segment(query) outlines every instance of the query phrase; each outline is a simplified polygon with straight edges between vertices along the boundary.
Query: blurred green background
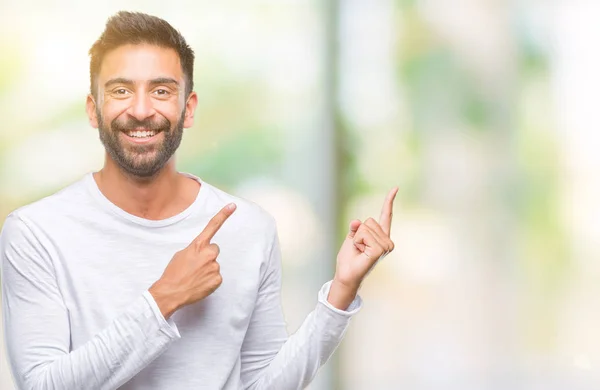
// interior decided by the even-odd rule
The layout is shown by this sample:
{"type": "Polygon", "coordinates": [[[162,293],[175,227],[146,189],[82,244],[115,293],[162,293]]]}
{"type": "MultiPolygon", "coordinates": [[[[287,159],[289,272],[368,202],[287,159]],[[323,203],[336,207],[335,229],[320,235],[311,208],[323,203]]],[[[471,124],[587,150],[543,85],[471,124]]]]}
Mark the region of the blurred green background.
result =
{"type": "MultiPolygon", "coordinates": [[[[397,249],[370,274],[361,291],[365,304],[333,359],[321,371],[310,389],[532,389],[598,388],[600,381],[600,307],[595,298],[600,288],[600,164],[597,97],[600,86],[600,49],[593,38],[600,35],[600,3],[588,1],[374,0],[302,0],[150,1],[110,0],[102,2],[0,0],[0,222],[14,209],[52,193],[103,165],[103,150],[95,130],[88,125],[83,106],[88,89],[88,49],[102,31],[107,18],[120,9],[144,11],[162,17],[179,29],[196,52],[195,84],[200,99],[194,127],[186,131],[178,156],[178,166],[225,190],[259,203],[277,219],[284,259],[283,303],[290,333],[294,331],[314,306],[318,288],[333,275],[335,255],[351,219],[377,216],[388,189],[399,185],[392,234],[397,249]]],[[[0,367],[0,388],[12,389],[4,353],[0,367]]]]}

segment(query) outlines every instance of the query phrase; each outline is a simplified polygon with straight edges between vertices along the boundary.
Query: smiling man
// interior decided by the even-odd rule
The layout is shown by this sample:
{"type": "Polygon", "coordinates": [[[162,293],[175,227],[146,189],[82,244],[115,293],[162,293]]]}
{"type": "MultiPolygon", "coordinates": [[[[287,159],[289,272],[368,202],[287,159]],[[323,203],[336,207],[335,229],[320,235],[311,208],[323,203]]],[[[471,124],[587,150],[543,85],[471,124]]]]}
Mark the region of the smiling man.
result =
{"type": "Polygon", "coordinates": [[[338,254],[335,276],[319,290],[316,306],[295,334],[287,337],[280,301],[281,261],[274,220],[255,204],[228,194],[192,175],[177,172],[173,155],[181,142],[183,129],[192,126],[198,96],[193,91],[193,53],[181,35],[164,20],[140,13],[121,12],[108,20],[105,31],[90,50],[91,92],[86,102],[90,124],[97,129],[106,151],[105,167],[55,194],[12,212],[5,222],[0,239],[0,251],[6,344],[15,382],[20,389],[298,389],[306,386],[340,343],[351,317],[360,309],[359,286],[378,260],[394,248],[389,236],[393,200],[398,189],[392,189],[384,202],[380,220],[351,221],[349,232],[338,254]]]}

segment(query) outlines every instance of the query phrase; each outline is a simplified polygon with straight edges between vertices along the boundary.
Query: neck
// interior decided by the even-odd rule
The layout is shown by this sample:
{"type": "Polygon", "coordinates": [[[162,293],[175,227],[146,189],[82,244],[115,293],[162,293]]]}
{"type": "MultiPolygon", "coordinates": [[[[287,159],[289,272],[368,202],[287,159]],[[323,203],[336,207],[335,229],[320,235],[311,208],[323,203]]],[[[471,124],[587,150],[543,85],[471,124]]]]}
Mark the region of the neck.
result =
{"type": "Polygon", "coordinates": [[[189,207],[196,198],[199,186],[197,182],[179,174],[175,168],[174,158],[170,160],[161,170],[151,177],[147,178],[136,177],[125,172],[119,167],[107,155],[103,169],[93,174],[94,178],[100,190],[107,199],[117,206],[130,214],[143,218],[153,220],[165,219],[174,216],[189,207]]]}

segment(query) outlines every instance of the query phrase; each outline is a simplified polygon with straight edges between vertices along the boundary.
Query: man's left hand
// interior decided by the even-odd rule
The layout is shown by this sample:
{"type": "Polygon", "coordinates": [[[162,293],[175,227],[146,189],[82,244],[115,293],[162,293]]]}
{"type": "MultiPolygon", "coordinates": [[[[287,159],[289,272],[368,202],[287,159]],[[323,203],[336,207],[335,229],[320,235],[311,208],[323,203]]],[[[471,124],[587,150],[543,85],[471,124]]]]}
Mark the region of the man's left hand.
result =
{"type": "Polygon", "coordinates": [[[373,218],[369,218],[363,222],[355,220],[350,223],[350,230],[343,243],[337,257],[336,272],[329,292],[328,301],[335,307],[341,310],[346,310],[355,297],[362,282],[378,261],[394,249],[394,244],[390,238],[393,202],[399,188],[394,188],[388,193],[383,206],[378,224],[373,218]]]}

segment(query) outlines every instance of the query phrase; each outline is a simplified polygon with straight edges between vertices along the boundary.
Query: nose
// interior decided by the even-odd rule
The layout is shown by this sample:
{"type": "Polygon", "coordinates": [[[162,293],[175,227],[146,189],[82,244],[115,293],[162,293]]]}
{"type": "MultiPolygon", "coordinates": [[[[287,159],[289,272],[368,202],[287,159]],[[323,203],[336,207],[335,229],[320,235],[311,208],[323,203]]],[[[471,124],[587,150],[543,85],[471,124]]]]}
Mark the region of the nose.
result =
{"type": "Polygon", "coordinates": [[[129,114],[138,120],[141,121],[153,116],[155,112],[151,98],[147,94],[143,93],[136,93],[131,101],[131,105],[129,109],[129,114]]]}

